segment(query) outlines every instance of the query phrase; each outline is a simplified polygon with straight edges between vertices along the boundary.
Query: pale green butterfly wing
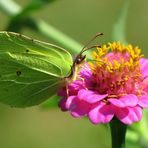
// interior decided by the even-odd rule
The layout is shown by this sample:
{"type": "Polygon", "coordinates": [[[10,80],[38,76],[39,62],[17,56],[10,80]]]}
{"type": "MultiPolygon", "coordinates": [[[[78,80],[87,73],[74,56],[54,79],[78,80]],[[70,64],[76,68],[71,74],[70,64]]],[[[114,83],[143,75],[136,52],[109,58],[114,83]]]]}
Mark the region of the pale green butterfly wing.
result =
{"type": "Polygon", "coordinates": [[[13,106],[20,107],[32,106],[40,103],[44,101],[57,92],[59,88],[65,83],[64,77],[67,76],[70,70],[70,66],[72,65],[72,59],[70,54],[65,50],[61,48],[54,45],[34,40],[16,33],[0,32],[0,102],[13,106]]]}

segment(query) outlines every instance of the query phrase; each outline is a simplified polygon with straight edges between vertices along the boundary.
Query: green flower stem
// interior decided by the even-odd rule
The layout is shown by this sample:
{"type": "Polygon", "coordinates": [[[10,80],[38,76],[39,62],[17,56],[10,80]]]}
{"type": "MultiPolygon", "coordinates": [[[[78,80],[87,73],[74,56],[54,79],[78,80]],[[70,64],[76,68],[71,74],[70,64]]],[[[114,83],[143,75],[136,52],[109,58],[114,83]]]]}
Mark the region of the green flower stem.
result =
{"type": "Polygon", "coordinates": [[[125,148],[125,140],[127,125],[126,125],[122,123],[118,120],[117,119],[113,119],[110,124],[111,133],[112,141],[112,148],[125,148]]]}
{"type": "MultiPolygon", "coordinates": [[[[41,20],[40,20],[27,16],[27,19],[26,17],[23,19],[26,19],[22,21],[22,18],[20,18],[20,22],[17,19],[17,24],[21,23],[20,24],[22,28],[23,25],[25,25],[30,28],[36,31],[45,36],[54,41],[61,46],[66,49],[73,54],[79,53],[83,46],[77,42],[60,31],[56,28],[52,26],[41,20]]],[[[22,12],[22,8],[12,0],[0,0],[0,9],[5,12],[8,16],[14,17],[22,12]]]]}

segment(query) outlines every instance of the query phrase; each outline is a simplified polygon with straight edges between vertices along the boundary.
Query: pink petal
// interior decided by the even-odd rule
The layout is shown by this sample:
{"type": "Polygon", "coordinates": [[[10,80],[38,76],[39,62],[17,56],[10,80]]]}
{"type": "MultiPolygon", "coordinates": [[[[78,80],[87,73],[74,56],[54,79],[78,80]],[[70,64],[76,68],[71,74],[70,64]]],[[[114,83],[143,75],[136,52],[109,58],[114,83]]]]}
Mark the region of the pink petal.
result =
{"type": "Polygon", "coordinates": [[[80,100],[76,97],[78,96],[72,96],[68,97],[68,98],[66,102],[66,108],[71,111],[71,115],[75,117],[81,117],[87,114],[88,114],[89,110],[90,112],[91,105],[83,100],[80,100]]]}
{"type": "Polygon", "coordinates": [[[118,99],[108,99],[109,102],[114,105],[118,107],[119,107],[123,108],[128,106],[132,107],[137,105],[138,103],[138,99],[136,95],[130,94],[129,95],[123,96],[118,99]]]}
{"type": "Polygon", "coordinates": [[[75,110],[71,112],[71,115],[76,118],[78,118],[82,117],[84,113],[83,113],[78,110],[79,111],[75,110]]]}
{"type": "Polygon", "coordinates": [[[70,109],[71,107],[71,109],[75,106],[72,106],[74,99],[76,99],[76,96],[72,96],[68,97],[68,99],[66,101],[65,105],[67,109],[70,109]]]}
{"type": "Polygon", "coordinates": [[[104,103],[100,103],[99,105],[90,111],[88,115],[89,115],[89,117],[90,121],[94,124],[102,123],[106,123],[110,122],[114,115],[114,110],[112,106],[113,105],[107,105],[104,103]]]}
{"type": "Polygon", "coordinates": [[[120,108],[116,109],[116,111],[115,115],[119,120],[125,124],[132,124],[134,122],[140,121],[142,116],[142,111],[141,107],[137,106],[136,107],[132,107],[120,108]]]}
{"type": "Polygon", "coordinates": [[[144,58],[141,58],[140,61],[140,68],[142,73],[144,77],[148,77],[148,68],[147,70],[148,66],[148,59],[144,58]]]}
{"type": "Polygon", "coordinates": [[[141,107],[146,108],[148,108],[148,95],[143,95],[145,96],[141,96],[139,99],[139,103],[138,103],[141,107]]]}
{"type": "Polygon", "coordinates": [[[91,105],[88,103],[82,100],[83,101],[77,100],[76,99],[76,103],[75,101],[72,106],[73,106],[71,109],[71,115],[75,117],[81,117],[87,115],[91,108],[91,105]]]}
{"type": "Polygon", "coordinates": [[[88,64],[85,64],[82,69],[81,69],[79,73],[81,76],[82,77],[86,79],[90,79],[92,75],[92,72],[88,64]]]}
{"type": "Polygon", "coordinates": [[[63,111],[67,111],[68,110],[65,105],[66,104],[66,100],[68,99],[64,98],[60,100],[58,105],[61,109],[63,111]]]}
{"type": "Polygon", "coordinates": [[[93,91],[83,89],[79,91],[78,94],[78,98],[81,100],[83,100],[89,103],[95,103],[103,99],[108,96],[107,94],[103,95],[100,95],[96,93],[93,91]]]}
{"type": "Polygon", "coordinates": [[[69,87],[73,89],[78,89],[78,90],[82,88],[84,88],[83,83],[83,81],[77,80],[73,81],[75,82],[69,84],[69,87]]]}
{"type": "MultiPolygon", "coordinates": [[[[80,89],[84,89],[84,88],[83,84],[84,86],[83,81],[77,80],[75,81],[74,82],[69,84],[68,88],[69,92],[69,95],[77,95],[77,94],[80,89]]],[[[65,92],[66,92],[66,91],[65,90],[65,92]]]]}

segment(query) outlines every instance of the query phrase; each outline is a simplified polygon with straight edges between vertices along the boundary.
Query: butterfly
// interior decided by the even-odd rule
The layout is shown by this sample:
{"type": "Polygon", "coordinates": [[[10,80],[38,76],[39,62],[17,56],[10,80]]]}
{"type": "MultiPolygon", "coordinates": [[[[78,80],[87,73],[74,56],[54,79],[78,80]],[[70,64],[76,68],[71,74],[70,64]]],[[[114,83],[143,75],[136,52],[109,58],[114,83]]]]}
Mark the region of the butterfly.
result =
{"type": "Polygon", "coordinates": [[[0,102],[10,105],[14,107],[26,107],[36,105],[46,100],[51,96],[56,93],[59,88],[66,82],[63,78],[67,75],[73,62],[72,57],[69,52],[62,48],[55,45],[35,40],[20,34],[11,32],[0,32],[0,102]]]}
{"type": "Polygon", "coordinates": [[[99,33],[88,42],[76,57],[73,61],[72,57],[69,52],[62,48],[52,44],[39,41],[17,33],[11,32],[0,32],[0,102],[6,104],[10,105],[14,107],[26,107],[36,105],[41,103],[46,100],[53,95],[57,93],[57,90],[67,83],[67,79],[73,78],[77,72],[77,68],[85,59],[86,55],[83,55],[84,52],[94,47],[97,47],[97,45],[91,47],[87,47],[89,43],[93,40],[98,36],[102,35],[102,33],[99,33]]]}

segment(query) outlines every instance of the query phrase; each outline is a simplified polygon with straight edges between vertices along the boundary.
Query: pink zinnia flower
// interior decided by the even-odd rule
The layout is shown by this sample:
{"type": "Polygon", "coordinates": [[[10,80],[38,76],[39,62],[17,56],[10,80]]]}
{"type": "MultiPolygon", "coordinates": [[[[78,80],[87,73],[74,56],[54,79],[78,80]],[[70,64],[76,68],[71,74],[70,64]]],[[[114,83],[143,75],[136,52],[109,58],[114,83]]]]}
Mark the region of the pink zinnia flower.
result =
{"type": "Polygon", "coordinates": [[[114,42],[107,45],[103,45],[102,48],[98,48],[98,52],[93,52],[93,62],[85,63],[80,70],[78,74],[77,78],[68,84],[68,98],[67,95],[67,90],[63,88],[60,94],[64,98],[60,101],[59,105],[63,111],[69,110],[74,117],[88,116],[91,122],[95,124],[102,123],[107,123],[111,121],[114,117],[116,118],[125,124],[131,124],[134,122],[140,121],[142,116],[142,108],[148,108],[148,59],[142,58],[139,47],[134,47],[130,45],[125,46],[114,42]]]}

